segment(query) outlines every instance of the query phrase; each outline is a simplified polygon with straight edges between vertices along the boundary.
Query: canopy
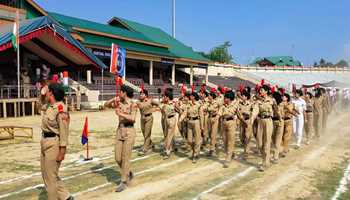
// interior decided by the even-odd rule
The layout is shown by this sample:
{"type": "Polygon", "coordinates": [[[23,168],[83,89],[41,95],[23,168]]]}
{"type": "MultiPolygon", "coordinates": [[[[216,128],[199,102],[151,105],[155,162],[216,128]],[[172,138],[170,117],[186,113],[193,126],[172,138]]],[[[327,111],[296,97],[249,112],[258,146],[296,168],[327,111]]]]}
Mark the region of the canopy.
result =
{"type": "MultiPolygon", "coordinates": [[[[45,16],[29,20],[20,21],[20,27],[19,31],[20,39],[19,38],[20,44],[43,59],[56,66],[86,65],[92,65],[101,68],[107,68],[107,66],[101,61],[90,51],[83,46],[80,42],[75,39],[63,28],[56,22],[48,16],[45,16]]],[[[12,47],[11,39],[13,24],[11,24],[0,27],[0,52],[8,49],[12,47]]]]}

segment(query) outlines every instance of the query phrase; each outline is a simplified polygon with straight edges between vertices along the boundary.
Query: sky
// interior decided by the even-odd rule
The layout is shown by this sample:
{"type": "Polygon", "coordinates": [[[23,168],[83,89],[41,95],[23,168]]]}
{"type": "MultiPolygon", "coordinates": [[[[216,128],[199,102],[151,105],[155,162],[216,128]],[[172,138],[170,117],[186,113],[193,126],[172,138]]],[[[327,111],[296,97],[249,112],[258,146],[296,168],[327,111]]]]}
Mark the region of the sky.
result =
{"type": "MultiPolygon", "coordinates": [[[[345,0],[176,0],[176,38],[197,51],[207,52],[214,47],[229,41],[233,44],[230,50],[236,63],[245,64],[250,63],[255,57],[276,56],[293,56],[299,60],[305,65],[311,65],[322,58],[334,63],[342,59],[350,61],[350,0],[345,0]]],[[[113,15],[149,25],[158,27],[171,34],[172,30],[172,0],[35,0],[40,6],[46,10],[103,23],[107,22],[113,15]]]]}

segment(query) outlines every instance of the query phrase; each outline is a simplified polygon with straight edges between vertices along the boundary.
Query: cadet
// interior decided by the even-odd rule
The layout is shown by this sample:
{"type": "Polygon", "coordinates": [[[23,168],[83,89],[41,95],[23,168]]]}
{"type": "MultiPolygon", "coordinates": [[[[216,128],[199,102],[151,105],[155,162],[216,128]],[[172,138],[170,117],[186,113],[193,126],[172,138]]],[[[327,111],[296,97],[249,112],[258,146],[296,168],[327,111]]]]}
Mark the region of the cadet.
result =
{"type": "Polygon", "coordinates": [[[258,109],[258,116],[257,120],[258,126],[257,135],[258,143],[260,147],[260,150],[262,154],[262,164],[259,168],[260,172],[266,170],[264,169],[270,166],[270,158],[271,140],[273,129],[272,117],[273,113],[273,107],[274,103],[273,98],[269,97],[270,93],[270,89],[268,85],[263,85],[260,89],[260,96],[257,103],[258,109]]]}
{"type": "Polygon", "coordinates": [[[200,120],[202,121],[201,124],[203,124],[202,131],[202,145],[204,146],[208,143],[209,137],[209,117],[208,108],[209,104],[208,99],[208,92],[204,90],[200,94],[200,99],[201,97],[200,103],[202,107],[202,115],[200,120]]]}
{"type": "Polygon", "coordinates": [[[276,164],[276,162],[277,164],[279,159],[279,155],[282,151],[282,141],[284,129],[284,112],[286,104],[287,103],[283,102],[283,98],[281,94],[279,92],[275,92],[274,94],[273,92],[273,98],[275,99],[276,105],[273,106],[273,137],[274,151],[273,158],[272,162],[276,164]]]}
{"type": "Polygon", "coordinates": [[[61,163],[64,160],[68,143],[69,126],[70,118],[68,113],[67,108],[62,101],[64,100],[64,90],[61,85],[56,83],[57,84],[50,84],[47,91],[45,95],[48,100],[47,108],[43,112],[42,119],[42,123],[41,130],[42,128],[41,151],[41,170],[43,179],[49,200],[67,199],[71,200],[73,198],[65,187],[62,181],[58,176],[61,163]]]}
{"type": "Polygon", "coordinates": [[[250,102],[250,88],[247,88],[247,89],[240,91],[241,100],[238,104],[238,108],[239,112],[237,113],[241,123],[239,123],[240,129],[244,150],[243,157],[244,159],[248,158],[249,150],[249,145],[251,138],[253,135],[253,124],[257,114],[257,110],[255,106],[251,100],[250,102]]]}
{"type": "Polygon", "coordinates": [[[120,192],[126,189],[128,183],[130,183],[134,176],[130,169],[130,163],[132,152],[133,147],[135,140],[136,132],[134,127],[135,119],[136,121],[137,105],[132,102],[133,94],[133,89],[126,85],[122,85],[121,90],[119,96],[106,102],[105,106],[114,107],[119,122],[116,135],[115,152],[115,157],[116,161],[121,169],[121,180],[115,192],[120,192]]]}
{"type": "Polygon", "coordinates": [[[305,96],[306,108],[305,128],[306,138],[306,144],[309,144],[311,139],[313,137],[312,133],[313,135],[314,117],[314,112],[313,114],[314,108],[314,104],[313,95],[309,92],[307,92],[305,96]]]}
{"type": "Polygon", "coordinates": [[[175,134],[176,122],[176,117],[175,107],[173,101],[173,89],[171,88],[167,88],[164,92],[163,97],[163,101],[162,99],[163,106],[161,110],[164,130],[164,159],[168,159],[170,156],[173,146],[173,139],[175,134]]]}
{"type": "Polygon", "coordinates": [[[284,158],[289,151],[289,143],[292,136],[293,128],[293,123],[292,119],[295,115],[296,117],[298,113],[295,108],[293,103],[291,103],[291,99],[289,94],[285,93],[283,95],[283,103],[285,104],[284,109],[284,126],[282,142],[283,147],[283,151],[281,155],[284,158]]]}
{"type": "Polygon", "coordinates": [[[314,129],[316,138],[319,138],[321,134],[322,123],[324,111],[322,101],[323,103],[322,94],[320,88],[317,88],[315,92],[314,105],[314,129]]]}
{"type": "Polygon", "coordinates": [[[235,93],[232,91],[227,91],[224,96],[224,105],[221,107],[220,112],[221,117],[223,126],[222,127],[222,133],[224,144],[226,155],[223,167],[226,168],[228,167],[234,155],[235,139],[236,128],[237,122],[237,116],[236,114],[238,109],[237,102],[233,101],[235,100],[235,93]]]}
{"type": "Polygon", "coordinates": [[[322,119],[322,128],[324,132],[327,127],[328,116],[331,110],[330,100],[329,93],[328,95],[325,89],[325,88],[321,88],[322,100],[323,100],[322,103],[323,112],[322,119]]]}
{"type": "Polygon", "coordinates": [[[185,118],[187,118],[187,139],[188,143],[191,148],[192,152],[192,162],[194,163],[198,162],[201,145],[202,140],[201,133],[203,130],[203,125],[200,116],[203,116],[203,111],[201,106],[199,102],[199,96],[196,92],[192,92],[190,96],[190,100],[184,112],[180,118],[180,119],[185,118]]]}
{"type": "Polygon", "coordinates": [[[215,156],[217,149],[216,150],[217,144],[217,137],[219,121],[219,111],[220,107],[218,102],[216,100],[216,93],[215,89],[209,93],[208,102],[209,103],[208,106],[207,110],[209,115],[209,135],[210,141],[209,152],[208,156],[215,156]]]}
{"type": "Polygon", "coordinates": [[[139,152],[139,155],[144,155],[150,152],[152,147],[155,145],[152,142],[151,137],[153,122],[153,115],[152,113],[160,109],[158,108],[159,104],[151,99],[149,98],[147,90],[142,90],[140,93],[140,100],[137,104],[140,111],[141,116],[140,120],[141,128],[144,138],[144,144],[142,149],[143,150],[139,152]]]}
{"type": "Polygon", "coordinates": [[[186,151],[190,151],[190,147],[188,146],[187,139],[187,120],[186,118],[180,119],[181,114],[182,115],[186,108],[188,103],[189,103],[190,93],[188,92],[183,92],[182,95],[179,100],[175,105],[175,109],[177,113],[178,112],[179,115],[179,119],[177,125],[183,141],[184,147],[186,151]]]}

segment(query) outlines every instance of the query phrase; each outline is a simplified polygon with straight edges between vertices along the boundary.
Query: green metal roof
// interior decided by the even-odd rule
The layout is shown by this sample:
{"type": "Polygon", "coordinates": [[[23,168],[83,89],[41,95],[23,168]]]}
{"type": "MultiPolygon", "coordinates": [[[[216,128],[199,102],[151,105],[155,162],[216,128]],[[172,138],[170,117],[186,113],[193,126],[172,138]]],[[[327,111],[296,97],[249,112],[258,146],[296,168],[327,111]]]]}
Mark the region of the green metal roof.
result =
{"type": "Polygon", "coordinates": [[[255,63],[259,62],[264,59],[269,61],[275,65],[273,66],[301,66],[301,62],[297,60],[294,60],[294,58],[290,56],[273,56],[271,57],[257,57],[253,62],[253,64],[257,64],[255,63]]]}
{"type": "Polygon", "coordinates": [[[57,13],[49,12],[50,16],[64,26],[67,30],[72,31],[72,27],[81,28],[124,37],[126,38],[135,39],[167,46],[169,48],[157,47],[155,46],[117,39],[85,33],[79,33],[84,39],[84,44],[97,45],[97,46],[110,47],[111,43],[113,42],[129,50],[144,53],[153,54],[175,58],[182,58],[194,60],[200,62],[208,62],[210,61],[199,54],[194,52],[192,48],[185,45],[172,37],[160,29],[124,19],[118,18],[130,27],[132,28],[132,31],[119,27],[94,22],[69,16],[62,15],[57,13]]]}
{"type": "Polygon", "coordinates": [[[165,32],[159,28],[153,27],[132,21],[121,18],[116,18],[118,19],[125,23],[126,25],[134,30],[139,32],[143,34],[149,38],[155,41],[157,41],[168,46],[169,46],[169,51],[174,54],[178,56],[178,57],[191,59],[199,61],[209,62],[209,60],[205,58],[201,55],[193,50],[192,48],[185,45],[179,41],[175,39],[165,32]]]}

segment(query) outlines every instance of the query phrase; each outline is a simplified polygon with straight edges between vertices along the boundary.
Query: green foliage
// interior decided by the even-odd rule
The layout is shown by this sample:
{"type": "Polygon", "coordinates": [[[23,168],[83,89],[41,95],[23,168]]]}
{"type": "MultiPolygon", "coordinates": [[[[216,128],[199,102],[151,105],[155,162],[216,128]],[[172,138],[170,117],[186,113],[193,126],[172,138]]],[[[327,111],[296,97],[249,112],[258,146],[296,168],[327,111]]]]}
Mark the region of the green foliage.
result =
{"type": "Polygon", "coordinates": [[[207,54],[203,52],[199,52],[200,54],[209,59],[215,62],[224,63],[233,63],[233,56],[229,53],[229,49],[232,45],[229,41],[225,41],[224,44],[218,46],[211,49],[208,54],[207,54]]]}
{"type": "Polygon", "coordinates": [[[346,61],[342,59],[343,60],[341,60],[334,65],[337,67],[341,67],[341,68],[345,67],[349,67],[349,63],[346,61]]]}

